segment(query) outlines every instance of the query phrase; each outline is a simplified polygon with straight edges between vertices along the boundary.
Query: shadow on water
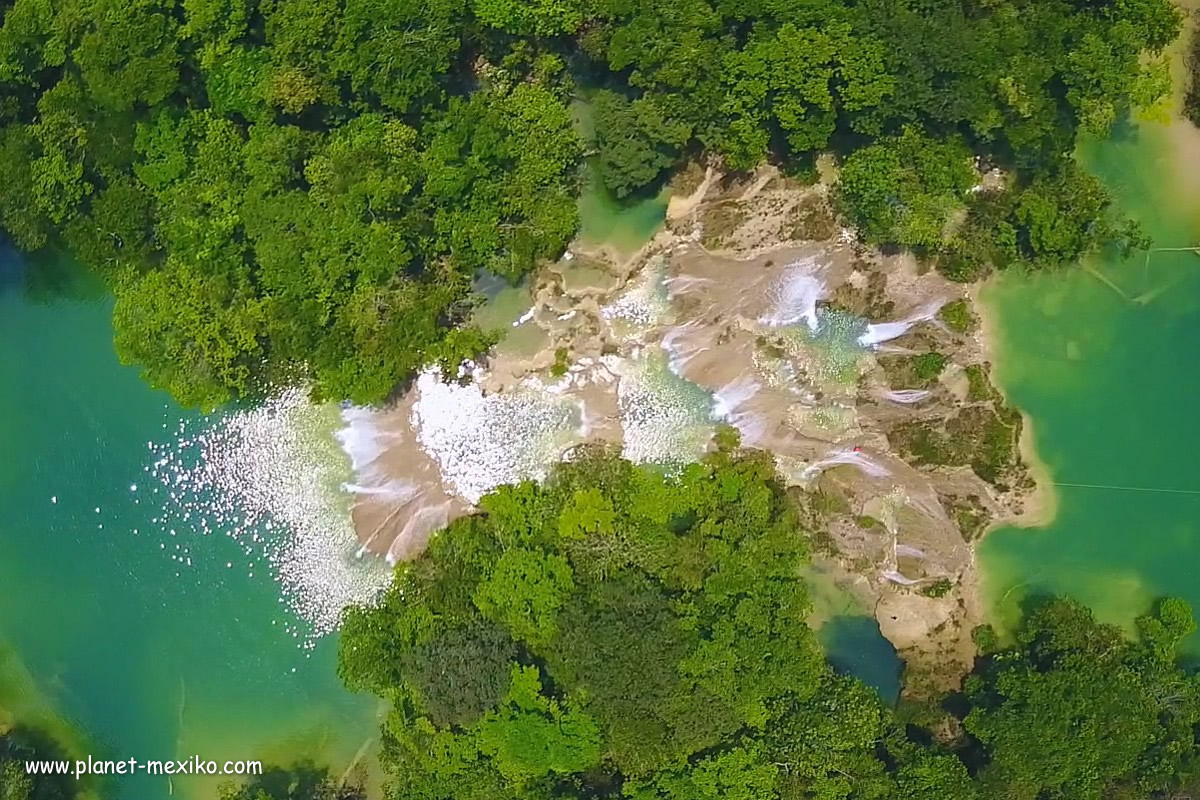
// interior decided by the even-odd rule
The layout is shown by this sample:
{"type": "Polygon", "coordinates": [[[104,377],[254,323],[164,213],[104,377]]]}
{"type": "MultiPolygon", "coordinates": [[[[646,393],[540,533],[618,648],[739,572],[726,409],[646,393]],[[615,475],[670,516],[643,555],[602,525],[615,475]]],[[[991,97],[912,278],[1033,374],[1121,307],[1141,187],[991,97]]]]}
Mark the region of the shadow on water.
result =
{"type": "Polygon", "coordinates": [[[20,253],[6,245],[0,245],[0,294],[24,289],[26,276],[26,268],[24,260],[20,253]]]}
{"type": "Polygon", "coordinates": [[[887,703],[895,705],[900,693],[903,664],[891,643],[883,636],[875,619],[868,616],[833,616],[819,628],[819,637],[825,649],[828,661],[837,672],[854,676],[876,689],[887,703]]]}
{"type": "MultiPolygon", "coordinates": [[[[621,258],[631,256],[654,235],[664,222],[670,193],[669,188],[662,182],[629,198],[617,198],[604,184],[600,174],[597,157],[588,158],[585,165],[582,190],[578,200],[580,219],[579,240],[586,244],[612,247],[621,258]]],[[[571,106],[577,132],[586,142],[594,142],[594,126],[593,113],[585,97],[577,98],[571,106]]]]}
{"type": "Polygon", "coordinates": [[[8,292],[21,292],[29,302],[47,304],[63,300],[80,301],[94,301],[102,298],[108,293],[104,281],[94,272],[81,266],[61,253],[47,252],[27,256],[8,244],[0,244],[0,294],[8,292]]]}
{"type": "MultiPolygon", "coordinates": [[[[13,762],[18,765],[34,760],[71,761],[71,753],[59,742],[46,732],[18,724],[0,732],[0,763],[13,762]]],[[[82,781],[69,774],[39,776],[29,783],[33,790],[30,797],[39,800],[73,800],[86,796],[93,782],[88,775],[82,781]]],[[[0,785],[0,796],[6,800],[10,797],[5,786],[0,785]]],[[[23,797],[18,787],[7,787],[18,792],[11,797],[23,797]]]]}

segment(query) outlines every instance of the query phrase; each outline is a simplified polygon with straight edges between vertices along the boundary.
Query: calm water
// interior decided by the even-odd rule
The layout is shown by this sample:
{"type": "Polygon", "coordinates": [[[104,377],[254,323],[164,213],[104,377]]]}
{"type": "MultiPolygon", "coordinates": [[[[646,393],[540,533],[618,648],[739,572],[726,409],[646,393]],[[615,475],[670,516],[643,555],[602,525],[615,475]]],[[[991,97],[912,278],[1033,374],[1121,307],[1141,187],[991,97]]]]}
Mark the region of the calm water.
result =
{"type": "MultiPolygon", "coordinates": [[[[0,676],[0,708],[34,709],[43,720],[56,714],[85,738],[88,752],[111,758],[165,759],[199,754],[203,759],[325,760],[345,766],[376,728],[372,701],[346,693],[335,676],[335,640],[326,637],[307,656],[285,627],[294,621],[280,605],[277,586],[262,567],[251,578],[240,546],[218,532],[207,537],[179,522],[156,523],[166,501],[144,469],[150,460],[148,442],[168,440],[184,413],[117,362],[112,349],[108,301],[32,302],[24,293],[10,254],[0,268],[0,634],[7,660],[0,676]],[[190,567],[184,568],[168,556],[181,541],[189,548],[190,567]]],[[[170,790],[164,777],[116,778],[104,791],[115,800],[163,800],[170,790]]],[[[176,778],[175,795],[210,798],[215,779],[176,778]]]]}
{"type": "MultiPolygon", "coordinates": [[[[670,193],[665,186],[654,195],[637,197],[620,200],[605,188],[597,173],[594,159],[585,165],[583,189],[578,202],[581,223],[580,238],[587,245],[608,245],[624,256],[631,256],[656,233],[663,224],[670,193]]],[[[571,105],[577,130],[586,141],[592,140],[594,128],[591,109],[585,101],[578,100],[571,105]]]]}
{"type": "MultiPolygon", "coordinates": [[[[988,536],[981,549],[986,589],[1001,621],[1012,623],[1022,598],[1036,592],[1066,592],[1093,606],[1101,618],[1126,625],[1162,594],[1178,594],[1200,609],[1200,582],[1195,579],[1200,557],[1200,372],[1196,367],[1200,343],[1200,257],[1191,253],[1159,252],[1146,265],[1142,257],[1125,262],[1112,258],[1099,258],[1091,265],[1110,279],[1120,291],[1084,271],[1001,281],[989,296],[1003,329],[998,378],[1013,400],[1029,413],[1035,424],[1037,449],[1057,482],[1121,488],[1057,487],[1059,507],[1055,522],[1044,530],[1002,529],[988,536]]],[[[1148,124],[1082,149],[1080,159],[1108,183],[1122,208],[1139,218],[1159,248],[1200,245],[1200,218],[1194,183],[1196,132],[1148,124]]]]}

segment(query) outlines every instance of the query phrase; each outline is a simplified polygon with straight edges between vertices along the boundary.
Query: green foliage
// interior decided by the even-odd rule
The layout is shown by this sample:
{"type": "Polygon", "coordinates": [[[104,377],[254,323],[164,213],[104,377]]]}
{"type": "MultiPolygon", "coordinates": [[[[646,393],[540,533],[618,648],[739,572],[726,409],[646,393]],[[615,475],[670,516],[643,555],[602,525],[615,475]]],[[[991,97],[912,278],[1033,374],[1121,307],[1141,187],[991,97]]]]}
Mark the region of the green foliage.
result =
{"type": "Polygon", "coordinates": [[[555,360],[550,369],[551,376],[556,377],[561,377],[567,374],[569,367],[569,358],[570,352],[568,348],[564,347],[560,347],[555,349],[555,360]]]}
{"type": "Polygon", "coordinates": [[[404,661],[404,671],[411,676],[413,688],[419,694],[433,721],[440,726],[465,725],[477,721],[505,695],[510,677],[510,665],[516,653],[516,644],[501,627],[481,620],[473,620],[462,626],[442,629],[432,638],[414,647],[404,661]]]}
{"type": "Polygon", "coordinates": [[[883,356],[877,360],[887,376],[888,382],[892,387],[914,389],[927,388],[933,385],[942,372],[947,362],[947,357],[934,351],[913,356],[883,356]]]}
{"type": "Polygon", "coordinates": [[[326,769],[320,768],[309,762],[303,762],[288,767],[268,766],[261,775],[251,777],[242,783],[225,783],[217,791],[216,800],[366,800],[365,790],[352,782],[336,780],[326,769]]]}
{"type": "Polygon", "coordinates": [[[865,236],[873,242],[898,244],[920,248],[934,248],[944,242],[951,216],[965,207],[966,193],[974,181],[969,152],[961,141],[953,139],[941,142],[912,127],[906,127],[902,135],[888,138],[856,151],[847,159],[840,173],[839,190],[844,213],[857,223],[865,236]]]}
{"type": "Polygon", "coordinates": [[[393,700],[384,759],[395,781],[394,796],[431,798],[544,797],[570,784],[590,798],[621,782],[627,798],[735,798],[774,800],[799,790],[835,798],[848,773],[888,790],[895,781],[876,744],[893,723],[872,690],[831,673],[805,620],[810,606],[799,574],[806,557],[795,513],[775,482],[769,458],[724,450],[670,478],[595,451],[560,467],[547,483],[503,487],[480,501],[483,514],[456,522],[432,540],[428,553],[401,569],[379,608],[351,610],[343,630],[339,669],[349,685],[373,690],[393,700]]]}
{"type": "Polygon", "coordinates": [[[975,325],[975,320],[970,308],[969,302],[965,299],[958,299],[947,304],[940,309],[938,318],[952,330],[961,334],[969,333],[975,325]]]}
{"type": "Polygon", "coordinates": [[[973,707],[963,723],[988,749],[990,760],[980,779],[997,796],[1099,798],[1121,787],[1135,788],[1138,797],[1170,789],[1185,759],[1195,755],[1194,727],[1200,719],[1200,685],[1174,664],[1174,648],[1180,635],[1194,628],[1190,610],[1180,600],[1166,600],[1142,626],[1156,624],[1169,633],[1166,639],[1133,642],[1123,638],[1118,629],[1096,623],[1089,610],[1062,598],[1041,605],[1022,625],[1016,648],[995,654],[986,670],[968,681],[967,688],[973,707]]]}
{"type": "Polygon", "coordinates": [[[1007,192],[981,192],[972,199],[967,219],[947,246],[938,268],[953,280],[970,281],[982,276],[988,266],[1003,268],[1016,264],[1039,268],[1051,268],[1075,262],[1105,247],[1113,247],[1125,254],[1149,246],[1149,241],[1134,221],[1119,218],[1112,212],[1110,195],[1095,177],[1085,172],[1074,161],[1065,161],[1051,171],[1039,173],[1027,183],[1007,192]]]}
{"type": "Polygon", "coordinates": [[[947,360],[945,356],[936,352],[918,354],[913,359],[913,369],[917,379],[927,384],[933,381],[940,375],[944,368],[947,360]]]}
{"type": "Polygon", "coordinates": [[[888,434],[889,442],[903,455],[917,465],[969,466],[981,479],[998,486],[1004,485],[1011,475],[1020,468],[1018,449],[1021,419],[998,401],[995,407],[988,405],[973,405],[959,410],[941,422],[925,421],[909,421],[896,426],[888,434]]]}
{"type": "Polygon", "coordinates": [[[8,724],[0,725],[0,800],[71,800],[83,796],[93,796],[85,779],[82,783],[71,775],[32,775],[27,772],[25,762],[35,760],[69,760],[70,754],[64,752],[61,744],[42,732],[25,726],[8,724]]]}
{"type": "Polygon", "coordinates": [[[939,598],[948,594],[953,588],[951,581],[945,578],[941,578],[923,589],[922,593],[928,597],[939,598]]]}
{"type": "MultiPolygon", "coordinates": [[[[577,229],[576,195],[582,151],[566,103],[578,83],[590,85],[596,165],[607,188],[621,198],[657,185],[671,166],[692,155],[717,155],[733,170],[750,169],[769,156],[790,172],[828,147],[844,155],[840,207],[870,241],[935,253],[945,274],[964,281],[1010,263],[1057,265],[1109,244],[1137,247],[1145,238],[1114,218],[1102,190],[1065,160],[1080,131],[1102,131],[1132,107],[1158,103],[1168,76],[1156,55],[1179,30],[1179,15],[1167,0],[1035,3],[1028,0],[817,0],[801,3],[728,3],[721,0],[534,0],[179,0],[12,1],[0,26],[0,227],[24,250],[63,245],[105,277],[117,297],[116,338],[121,356],[186,403],[208,407],[279,381],[305,381],[321,397],[379,402],[424,364],[456,365],[489,344],[481,332],[464,327],[478,270],[516,279],[560,253],[577,229]],[[968,194],[977,177],[971,156],[1008,168],[1009,188],[968,194]]],[[[797,220],[798,236],[830,228],[826,213],[797,220]]]]}
{"type": "Polygon", "coordinates": [[[968,399],[975,402],[985,401],[992,397],[994,390],[990,382],[986,365],[980,364],[967,365],[964,371],[968,380],[968,399]]]}
{"type": "Polygon", "coordinates": [[[590,97],[593,114],[599,173],[606,187],[620,199],[656,181],[661,173],[678,161],[681,149],[691,138],[691,126],[668,119],[652,95],[630,101],[621,94],[603,89],[590,97]]]}
{"type": "Polygon", "coordinates": [[[501,623],[516,637],[536,646],[548,643],[556,632],[556,617],[566,598],[574,588],[571,568],[565,557],[516,548],[505,552],[495,564],[486,580],[480,584],[474,596],[475,603],[484,615],[501,623]]]}
{"type": "MultiPolygon", "coordinates": [[[[1166,598],[1138,622],[1139,640],[1129,640],[1069,600],[1047,601],[1030,615],[1007,650],[986,625],[972,632],[983,657],[965,683],[960,718],[971,738],[959,752],[941,749],[916,716],[903,723],[860,681],[831,671],[805,621],[810,609],[801,575],[806,556],[795,510],[775,482],[770,461],[761,454],[721,450],[670,478],[595,450],[559,467],[546,483],[502,487],[481,500],[481,514],[457,521],[433,538],[427,553],[401,568],[379,606],[350,610],[343,629],[338,667],[350,687],[371,689],[393,704],[384,727],[382,761],[391,778],[387,797],[428,800],[546,800],[563,796],[584,800],[899,800],[1011,798],[1165,797],[1188,780],[1198,755],[1194,732],[1200,721],[1200,681],[1177,666],[1174,649],[1196,627],[1187,604],[1166,598]]],[[[925,590],[934,597],[951,589],[947,580],[925,590]]]]}
{"type": "Polygon", "coordinates": [[[1184,98],[1183,111],[1186,117],[1195,125],[1200,126],[1200,33],[1197,29],[1193,29],[1189,43],[1185,62],[1188,70],[1187,86],[1184,98]]]}

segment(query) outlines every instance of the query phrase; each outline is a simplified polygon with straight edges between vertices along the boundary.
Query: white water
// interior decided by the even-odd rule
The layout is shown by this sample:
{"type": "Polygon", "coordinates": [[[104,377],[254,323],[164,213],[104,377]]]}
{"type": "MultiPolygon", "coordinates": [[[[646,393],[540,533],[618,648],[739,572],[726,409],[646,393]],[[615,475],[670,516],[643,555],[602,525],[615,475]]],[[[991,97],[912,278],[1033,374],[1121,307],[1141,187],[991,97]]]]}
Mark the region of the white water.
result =
{"type": "Polygon", "coordinates": [[[413,406],[411,422],[421,446],[438,464],[446,487],[472,504],[496,486],[544,476],[565,450],[582,439],[583,410],[579,401],[550,391],[536,380],[530,380],[511,392],[485,395],[476,383],[462,385],[444,382],[436,370],[427,370],[420,375],[416,383],[417,398],[413,406]]]}
{"type": "Polygon", "coordinates": [[[670,305],[665,273],[665,259],[659,256],[647,263],[623,293],[612,302],[601,309],[603,317],[611,322],[619,320],[633,327],[635,332],[663,321],[670,311],[670,305]]]}
{"type": "MultiPolygon", "coordinates": [[[[290,388],[251,409],[183,422],[172,441],[150,446],[157,459],[146,470],[160,482],[170,500],[164,517],[153,520],[175,536],[174,524],[185,522],[207,535],[222,533],[241,544],[250,572],[272,573],[279,583],[282,601],[305,625],[290,628],[304,646],[311,646],[316,637],[335,629],[346,605],[368,603],[387,583],[390,574],[382,558],[363,557],[340,487],[344,486],[346,464],[330,434],[338,419],[335,407],[312,405],[305,388],[290,388]]],[[[338,435],[355,465],[367,470],[383,450],[354,431],[338,435]]],[[[181,566],[190,564],[187,546],[176,545],[181,566]]]]}
{"type": "Polygon", "coordinates": [[[919,309],[913,314],[900,321],[868,324],[866,331],[858,339],[859,344],[865,347],[874,347],[884,342],[897,338],[905,333],[914,325],[922,321],[933,319],[941,308],[947,301],[943,299],[932,301],[919,309]]]}
{"type": "Polygon", "coordinates": [[[818,329],[817,304],[827,291],[825,284],[816,274],[820,267],[815,257],[795,262],[788,266],[780,278],[771,289],[771,310],[758,320],[763,324],[775,327],[792,325],[803,320],[809,329],[814,332],[818,329]]]}
{"type": "Polygon", "coordinates": [[[758,382],[747,376],[742,376],[716,391],[713,397],[713,417],[729,423],[738,429],[742,436],[742,444],[748,446],[754,445],[761,440],[766,431],[766,423],[761,416],[745,408],[747,404],[762,388],[758,382]]]}
{"type": "Polygon", "coordinates": [[[933,492],[929,488],[919,491],[911,486],[905,496],[906,504],[933,520],[945,521],[947,516],[944,508],[933,492]]]}
{"type": "Polygon", "coordinates": [[[698,287],[715,283],[712,279],[702,277],[686,275],[682,274],[665,279],[664,283],[671,297],[681,293],[685,293],[698,287]]]}
{"type": "Polygon", "coordinates": [[[388,448],[384,434],[373,424],[373,411],[368,408],[350,406],[342,409],[341,414],[345,426],[336,432],[335,436],[342,449],[350,459],[353,472],[361,478],[388,448]]]}
{"type": "Polygon", "coordinates": [[[914,404],[922,401],[930,396],[931,392],[927,390],[919,390],[907,389],[905,390],[890,390],[883,393],[884,399],[901,404],[914,404]]]}
{"type": "Polygon", "coordinates": [[[398,480],[391,480],[380,486],[366,486],[355,483],[347,483],[342,486],[343,490],[351,494],[379,497],[393,498],[397,500],[406,500],[412,497],[416,490],[411,484],[398,480]]]}
{"type": "Polygon", "coordinates": [[[894,583],[905,586],[912,586],[920,583],[922,581],[910,579],[898,572],[893,570],[880,572],[883,578],[894,583]]]}
{"type": "Polygon", "coordinates": [[[856,451],[851,448],[843,448],[831,451],[826,457],[807,467],[802,474],[802,478],[806,480],[813,478],[825,469],[832,466],[849,465],[857,467],[869,476],[878,478],[885,477],[891,474],[889,469],[861,451],[856,451]]]}
{"type": "Polygon", "coordinates": [[[704,390],[671,371],[660,351],[648,350],[639,358],[624,360],[614,366],[620,373],[617,393],[622,430],[622,455],[632,462],[671,465],[683,464],[699,459],[704,453],[712,434],[712,400],[704,390]]]}
{"type": "Polygon", "coordinates": [[[689,362],[709,349],[708,347],[684,341],[687,336],[700,328],[699,324],[694,321],[690,321],[685,324],[671,327],[663,336],[660,345],[668,354],[668,364],[671,371],[680,377],[684,377],[684,372],[689,362]]]}

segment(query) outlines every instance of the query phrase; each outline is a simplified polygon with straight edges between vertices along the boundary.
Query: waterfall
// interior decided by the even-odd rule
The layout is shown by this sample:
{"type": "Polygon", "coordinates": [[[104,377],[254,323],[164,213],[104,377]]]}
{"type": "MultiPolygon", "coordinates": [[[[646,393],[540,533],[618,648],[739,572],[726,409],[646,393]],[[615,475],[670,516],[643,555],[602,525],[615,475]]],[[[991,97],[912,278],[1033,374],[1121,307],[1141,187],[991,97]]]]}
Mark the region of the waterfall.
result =
{"type": "Polygon", "coordinates": [[[380,486],[367,486],[354,483],[346,483],[342,485],[343,490],[351,494],[393,499],[403,502],[411,498],[418,490],[412,484],[399,480],[391,480],[380,486]]]}
{"type": "Polygon", "coordinates": [[[619,373],[617,395],[622,431],[622,455],[632,462],[678,465],[697,460],[703,455],[712,435],[712,397],[705,389],[671,371],[661,351],[648,350],[642,357],[613,363],[619,373]]]}
{"type": "Polygon", "coordinates": [[[866,331],[858,339],[859,344],[865,347],[874,347],[884,342],[897,338],[905,333],[915,324],[922,321],[933,319],[946,301],[942,298],[930,302],[920,308],[913,314],[899,321],[869,324],[866,331]]]}
{"type": "Polygon", "coordinates": [[[892,402],[903,404],[914,404],[922,401],[930,396],[931,392],[927,390],[919,390],[908,389],[904,390],[890,390],[883,393],[883,398],[892,402]]]}
{"type": "MultiPolygon", "coordinates": [[[[352,463],[368,471],[384,450],[365,409],[339,409],[331,404],[313,405],[305,387],[293,387],[272,395],[254,407],[198,419],[180,428],[171,441],[151,446],[154,462],[146,468],[170,500],[160,516],[152,520],[175,536],[173,525],[181,523],[202,535],[223,534],[239,544],[249,569],[270,572],[279,584],[281,600],[300,623],[286,623],[303,646],[311,647],[316,637],[336,629],[345,606],[370,602],[387,584],[391,575],[382,559],[360,558],[360,546],[340,489],[347,480],[346,451],[352,463]]],[[[187,549],[177,548],[186,564],[187,549]]]]}
{"type": "Polygon", "coordinates": [[[386,451],[387,445],[385,441],[390,435],[380,430],[375,423],[375,412],[366,407],[346,406],[341,410],[341,417],[345,425],[334,434],[342,449],[349,458],[354,473],[360,477],[373,471],[371,466],[386,451]]]}
{"type": "Polygon", "coordinates": [[[887,580],[894,583],[905,586],[913,586],[922,582],[918,580],[909,579],[897,571],[891,570],[881,572],[881,576],[887,580]]]}
{"type": "Polygon", "coordinates": [[[473,504],[498,485],[543,477],[565,450],[579,441],[582,435],[583,410],[579,401],[550,391],[538,381],[530,380],[509,392],[485,395],[477,383],[462,385],[444,382],[436,370],[427,370],[418,377],[410,422],[421,446],[439,466],[443,482],[456,494],[473,504]]]}
{"type": "Polygon", "coordinates": [[[802,474],[802,478],[806,480],[813,478],[828,467],[842,465],[851,465],[857,467],[869,476],[878,478],[885,477],[891,474],[890,470],[861,451],[847,448],[843,448],[832,451],[824,458],[807,467],[802,474]]]}
{"type": "Polygon", "coordinates": [[[686,275],[681,274],[667,279],[664,282],[670,296],[687,293],[697,287],[714,284],[716,282],[711,279],[703,277],[686,275]]]}
{"type": "Polygon", "coordinates": [[[748,445],[760,440],[765,432],[766,424],[759,416],[742,408],[761,390],[761,385],[749,376],[741,376],[716,391],[713,396],[713,417],[726,422],[737,428],[743,437],[743,443],[748,445]]]}
{"type": "Polygon", "coordinates": [[[761,323],[774,327],[793,325],[803,320],[810,331],[814,332],[818,329],[817,304],[827,291],[824,282],[814,274],[817,263],[814,257],[795,262],[788,266],[781,277],[771,289],[772,310],[759,319],[761,323]]]}
{"type": "Polygon", "coordinates": [[[687,365],[691,360],[707,351],[709,347],[692,342],[684,342],[685,337],[699,329],[699,324],[693,320],[681,325],[671,327],[664,335],[660,343],[661,348],[668,353],[668,366],[673,373],[682,378],[687,365]]]}

